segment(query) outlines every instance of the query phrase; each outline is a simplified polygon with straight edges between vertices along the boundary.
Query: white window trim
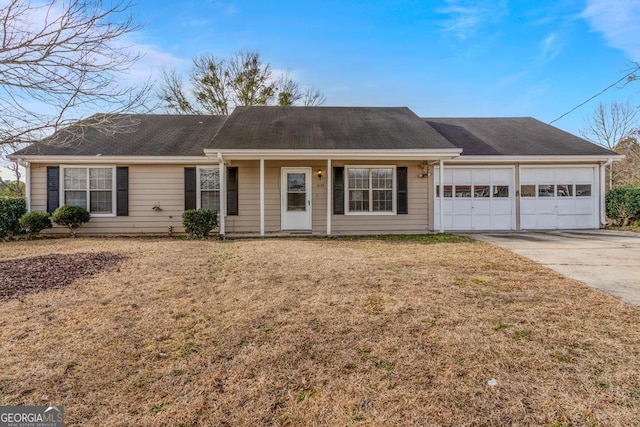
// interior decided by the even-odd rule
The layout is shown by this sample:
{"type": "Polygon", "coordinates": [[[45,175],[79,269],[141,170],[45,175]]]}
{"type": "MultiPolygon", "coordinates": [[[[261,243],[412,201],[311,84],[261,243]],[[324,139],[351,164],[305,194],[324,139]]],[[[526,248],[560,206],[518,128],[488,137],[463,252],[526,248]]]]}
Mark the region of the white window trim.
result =
{"type": "MultiPolygon", "coordinates": [[[[397,184],[396,165],[345,165],[344,178],[344,195],[345,215],[360,216],[388,216],[397,215],[397,192],[396,190],[397,184]],[[392,211],[372,211],[368,212],[356,211],[350,211],[349,206],[349,180],[348,171],[350,168],[359,169],[392,169],[392,211]]],[[[369,203],[373,203],[372,199],[369,203]]]]}
{"type": "MultiPolygon", "coordinates": [[[[206,169],[217,170],[220,175],[220,170],[219,165],[203,165],[201,166],[197,166],[196,189],[196,209],[201,209],[201,191],[202,193],[201,186],[200,175],[202,169],[206,169]]],[[[221,178],[219,175],[219,186],[218,190],[219,194],[219,206],[221,210],[222,204],[221,198],[222,200],[221,182],[221,178]]],[[[218,216],[222,215],[218,211],[218,216]]]]}
{"type": "MultiPolygon", "coordinates": [[[[73,165],[60,165],[60,181],[59,185],[60,205],[64,205],[65,199],[64,176],[64,169],[112,169],[112,185],[111,189],[112,193],[112,213],[106,214],[90,213],[90,194],[87,194],[87,211],[89,211],[91,217],[117,217],[117,198],[116,183],[117,179],[116,172],[116,165],[73,165]]],[[[89,177],[87,174],[87,185],[89,188],[89,177]]],[[[91,189],[87,188],[86,191],[89,193],[91,189]]]]}

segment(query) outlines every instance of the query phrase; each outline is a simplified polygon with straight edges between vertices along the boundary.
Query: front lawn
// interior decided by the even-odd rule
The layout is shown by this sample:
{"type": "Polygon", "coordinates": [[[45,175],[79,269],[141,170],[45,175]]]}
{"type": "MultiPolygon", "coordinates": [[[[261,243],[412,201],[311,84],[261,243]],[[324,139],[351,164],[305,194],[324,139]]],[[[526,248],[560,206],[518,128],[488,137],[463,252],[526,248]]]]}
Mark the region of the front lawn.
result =
{"type": "Polygon", "coordinates": [[[432,244],[410,237],[391,239],[277,239],[226,241],[194,241],[163,239],[62,239],[0,244],[0,287],[15,289],[18,280],[34,284],[33,274],[43,274],[42,265],[68,273],[47,276],[52,286],[36,286],[27,292],[6,291],[0,299],[0,405],[64,404],[68,425],[169,426],[312,425],[395,425],[594,426],[639,425],[640,414],[640,310],[503,250],[483,243],[446,241],[432,244]],[[81,275],[69,273],[88,263],[95,263],[81,275]],[[9,280],[6,272],[24,268],[9,280]]]}

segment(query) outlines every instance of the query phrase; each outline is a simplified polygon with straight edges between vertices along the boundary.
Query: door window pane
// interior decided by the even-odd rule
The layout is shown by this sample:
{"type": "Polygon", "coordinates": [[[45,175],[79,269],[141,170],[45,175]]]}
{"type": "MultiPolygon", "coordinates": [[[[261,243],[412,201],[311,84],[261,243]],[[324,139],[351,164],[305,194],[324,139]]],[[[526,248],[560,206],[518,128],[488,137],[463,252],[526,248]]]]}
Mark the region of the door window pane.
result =
{"type": "Polygon", "coordinates": [[[560,197],[569,197],[573,196],[573,185],[571,184],[558,184],[557,187],[557,196],[560,197]]]}
{"type": "Polygon", "coordinates": [[[474,187],[473,194],[475,198],[486,198],[490,197],[490,186],[486,185],[475,185],[474,187]]]}
{"type": "Polygon", "coordinates": [[[287,211],[306,211],[306,193],[287,193],[287,211]]]}
{"type": "Polygon", "coordinates": [[[493,186],[493,197],[496,198],[508,198],[509,196],[509,186],[505,185],[495,185],[497,186],[493,186]]]}
{"type": "Polygon", "coordinates": [[[591,195],[591,185],[589,184],[577,184],[576,187],[576,196],[579,197],[590,197],[591,195]]]}
{"type": "Polygon", "coordinates": [[[456,185],[455,188],[455,197],[460,198],[466,198],[471,197],[471,186],[466,186],[456,185]]]}
{"type": "Polygon", "coordinates": [[[287,186],[288,192],[306,192],[305,177],[306,175],[303,173],[287,173],[287,186]]]}
{"type": "Polygon", "coordinates": [[[553,185],[539,185],[538,188],[538,197],[554,197],[555,186],[553,185]]]}
{"type": "Polygon", "coordinates": [[[535,197],[535,185],[523,185],[522,184],[520,193],[521,197],[535,197]]]}

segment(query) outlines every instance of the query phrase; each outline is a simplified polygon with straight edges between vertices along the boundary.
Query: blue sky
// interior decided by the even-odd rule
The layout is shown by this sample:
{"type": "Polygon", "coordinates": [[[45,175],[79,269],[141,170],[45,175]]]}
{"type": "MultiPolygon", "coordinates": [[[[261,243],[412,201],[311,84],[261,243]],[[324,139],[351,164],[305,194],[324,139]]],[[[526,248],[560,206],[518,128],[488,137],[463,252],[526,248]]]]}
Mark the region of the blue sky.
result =
{"type": "MultiPolygon", "coordinates": [[[[407,106],[421,116],[532,116],[549,123],[629,72],[632,61],[640,61],[640,0],[469,1],[461,0],[422,1],[313,1],[240,1],[228,2],[193,0],[180,1],[139,0],[134,12],[145,27],[132,40],[147,52],[137,73],[158,73],[164,67],[188,71],[192,56],[204,53],[226,56],[238,50],[256,50],[277,70],[288,69],[301,85],[319,88],[327,97],[326,105],[407,106]]],[[[640,80],[624,87],[615,88],[553,124],[577,135],[586,118],[600,102],[629,100],[640,105],[640,80]]]]}

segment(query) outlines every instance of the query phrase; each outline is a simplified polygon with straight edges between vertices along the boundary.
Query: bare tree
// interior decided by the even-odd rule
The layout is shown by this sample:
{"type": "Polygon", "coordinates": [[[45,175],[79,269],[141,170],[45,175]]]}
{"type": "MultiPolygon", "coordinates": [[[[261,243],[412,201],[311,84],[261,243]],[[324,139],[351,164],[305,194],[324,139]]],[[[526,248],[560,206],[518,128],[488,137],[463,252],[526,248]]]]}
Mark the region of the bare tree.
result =
{"type": "Polygon", "coordinates": [[[585,120],[585,126],[580,132],[584,138],[594,143],[605,147],[612,150],[621,140],[629,135],[631,131],[637,127],[638,109],[628,102],[614,102],[608,105],[600,103],[591,116],[585,120]]]}
{"type": "Polygon", "coordinates": [[[636,129],[635,131],[630,133],[627,137],[623,138],[614,148],[616,152],[625,155],[624,159],[616,164],[615,171],[613,175],[613,179],[616,185],[620,186],[625,185],[640,185],[640,129],[636,129]]]}
{"type": "MultiPolygon", "coordinates": [[[[149,82],[134,87],[122,85],[123,77],[140,56],[126,44],[126,36],[139,29],[133,22],[130,12],[131,4],[124,0],[105,2],[101,0],[46,0],[39,2],[27,0],[8,0],[0,9],[0,144],[31,143],[97,111],[112,114],[147,110],[146,105],[151,87],[149,82]]],[[[113,122],[106,114],[102,119],[92,121],[92,126],[107,126],[113,122]]]]}
{"type": "MultiPolygon", "coordinates": [[[[258,52],[248,52],[240,51],[228,58],[218,58],[212,55],[202,55],[194,58],[192,68],[189,75],[191,97],[185,91],[183,83],[175,71],[164,71],[157,94],[168,111],[181,114],[209,114],[228,115],[235,106],[266,105],[293,105],[306,97],[301,91],[298,83],[291,78],[287,71],[275,77],[269,63],[263,63],[258,52]]],[[[318,90],[317,94],[313,105],[318,105],[324,102],[325,98],[318,90]]]]}
{"type": "Polygon", "coordinates": [[[322,94],[319,90],[312,88],[308,88],[302,95],[302,104],[305,106],[317,106],[322,105],[326,102],[326,98],[324,94],[322,94]]]}

